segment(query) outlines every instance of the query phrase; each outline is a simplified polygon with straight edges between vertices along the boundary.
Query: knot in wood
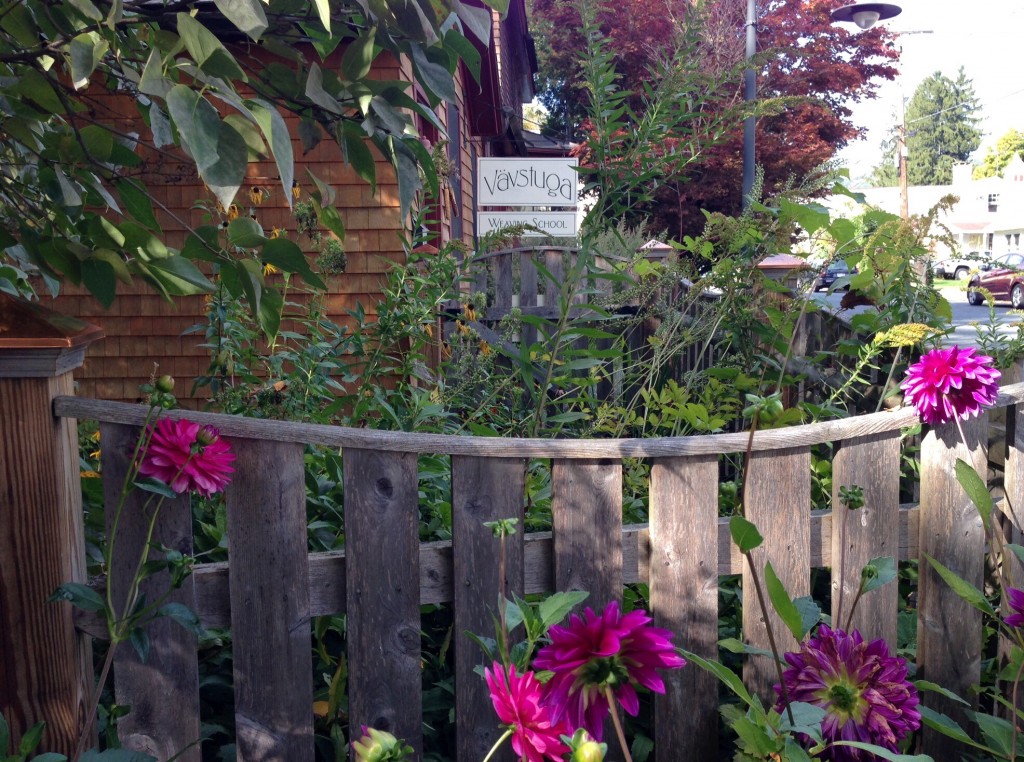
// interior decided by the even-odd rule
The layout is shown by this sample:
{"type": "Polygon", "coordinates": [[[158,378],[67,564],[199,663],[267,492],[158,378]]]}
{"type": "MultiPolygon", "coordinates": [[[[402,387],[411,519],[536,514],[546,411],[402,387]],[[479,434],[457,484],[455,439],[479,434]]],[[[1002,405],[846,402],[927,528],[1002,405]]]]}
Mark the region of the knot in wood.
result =
{"type": "Polygon", "coordinates": [[[386,499],[391,499],[394,492],[394,488],[392,482],[388,478],[382,477],[375,482],[375,490],[378,495],[386,499]]]}
{"type": "Polygon", "coordinates": [[[405,654],[419,658],[420,654],[420,633],[418,629],[410,626],[402,626],[397,631],[395,637],[399,649],[405,654]]]}

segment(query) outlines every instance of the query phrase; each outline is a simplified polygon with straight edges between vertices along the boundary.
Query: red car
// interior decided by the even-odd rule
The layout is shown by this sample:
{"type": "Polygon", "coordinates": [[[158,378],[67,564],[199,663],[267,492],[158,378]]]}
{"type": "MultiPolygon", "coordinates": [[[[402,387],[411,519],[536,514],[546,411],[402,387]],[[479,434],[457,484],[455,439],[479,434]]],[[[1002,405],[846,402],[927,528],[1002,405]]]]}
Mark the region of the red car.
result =
{"type": "Polygon", "coordinates": [[[980,305],[984,303],[984,295],[976,289],[983,288],[989,291],[997,301],[1009,300],[1015,309],[1024,309],[1024,255],[1017,253],[1008,253],[999,256],[983,266],[981,272],[973,276],[968,284],[967,299],[971,305],[980,305]]]}

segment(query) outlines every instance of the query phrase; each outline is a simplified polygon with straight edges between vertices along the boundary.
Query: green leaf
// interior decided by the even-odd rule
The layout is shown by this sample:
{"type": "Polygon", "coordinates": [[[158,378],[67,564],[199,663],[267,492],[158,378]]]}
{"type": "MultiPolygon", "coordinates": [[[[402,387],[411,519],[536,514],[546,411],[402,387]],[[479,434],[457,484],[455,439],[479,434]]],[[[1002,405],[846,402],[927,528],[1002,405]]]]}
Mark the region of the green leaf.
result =
{"type": "Polygon", "coordinates": [[[200,270],[188,260],[176,255],[152,261],[150,265],[151,274],[160,279],[163,285],[176,295],[189,295],[212,292],[215,287],[200,270]]]}
{"type": "Polygon", "coordinates": [[[89,611],[103,611],[106,605],[102,597],[94,590],[83,584],[70,582],[60,585],[54,593],[48,598],[48,602],[53,602],[65,600],[77,608],[89,611]]]}
{"type": "Polygon", "coordinates": [[[145,477],[133,482],[134,487],[143,491],[151,493],[170,499],[176,499],[179,495],[171,487],[163,482],[151,477],[145,477]]]}
{"type": "Polygon", "coordinates": [[[790,703],[790,710],[793,716],[793,722],[789,723],[789,713],[781,712],[781,729],[787,729],[793,732],[806,734],[819,743],[822,739],[822,723],[828,713],[822,707],[804,702],[796,701],[790,703]]]}
{"type": "Polygon", "coordinates": [[[413,42],[410,46],[411,55],[415,68],[419,75],[419,81],[433,94],[449,102],[456,102],[453,75],[443,66],[429,60],[425,52],[420,44],[413,42]]]}
{"type": "Polygon", "coordinates": [[[978,510],[985,527],[989,526],[993,503],[992,497],[986,485],[973,466],[958,458],[955,467],[957,479],[966,493],[978,510]]]}
{"type": "Polygon", "coordinates": [[[775,658],[770,650],[755,647],[744,642],[736,638],[726,638],[719,641],[719,646],[724,649],[730,652],[740,654],[749,654],[769,657],[770,658],[775,658]]]}
{"type": "Polygon", "coordinates": [[[227,122],[220,122],[218,126],[218,160],[200,173],[210,189],[225,208],[230,206],[245,177],[248,159],[248,148],[242,136],[227,122]]]}
{"type": "Polygon", "coordinates": [[[117,181],[115,185],[125,211],[141,224],[152,230],[159,230],[159,225],[155,216],[149,195],[137,185],[135,181],[126,178],[117,181]]]}
{"type": "Polygon", "coordinates": [[[976,745],[964,729],[955,721],[946,715],[938,712],[922,704],[917,707],[924,725],[950,738],[966,744],[976,745]]]}
{"type": "Polygon", "coordinates": [[[259,306],[258,316],[261,329],[269,342],[273,343],[279,330],[284,308],[284,303],[282,295],[278,290],[271,288],[264,288],[259,306]]]}
{"type": "Polygon", "coordinates": [[[968,716],[974,719],[988,745],[993,749],[997,751],[999,755],[1007,759],[1011,757],[1012,740],[1014,733],[1013,726],[1006,720],[983,712],[965,711],[968,716]]]}
{"type": "Polygon", "coordinates": [[[263,235],[262,229],[256,221],[248,217],[239,217],[230,222],[227,229],[229,245],[247,249],[261,246],[268,240],[263,235]]]}
{"type": "Polygon", "coordinates": [[[76,90],[81,89],[88,85],[89,79],[109,47],[108,43],[95,32],[77,35],[69,44],[69,53],[71,64],[72,85],[76,90]]]}
{"type": "Polygon", "coordinates": [[[507,599],[504,601],[506,626],[510,632],[512,630],[524,621],[524,616],[519,604],[522,603],[507,599]]]}
{"type": "Polygon", "coordinates": [[[256,99],[247,102],[269,146],[275,161],[281,181],[282,188],[290,209],[292,196],[292,188],[294,177],[294,159],[291,138],[284,120],[278,110],[271,104],[263,100],[256,99]]]}
{"type": "Polygon", "coordinates": [[[715,661],[710,661],[684,649],[679,649],[687,661],[713,674],[729,688],[743,702],[752,707],[757,705],[739,677],[727,667],[715,661]]]}
{"type": "Polygon", "coordinates": [[[325,30],[329,34],[331,34],[331,28],[330,7],[329,0],[315,0],[316,8],[321,22],[325,30]]]}
{"type": "Polygon", "coordinates": [[[336,235],[339,239],[344,240],[345,234],[345,228],[344,223],[339,211],[332,205],[321,206],[317,205],[317,216],[318,220],[323,226],[336,235]]]}
{"type": "Polygon", "coordinates": [[[374,24],[368,27],[365,31],[349,44],[341,58],[341,71],[349,81],[363,80],[368,75],[375,57],[375,39],[377,28],[374,24]]]}
{"type": "Polygon", "coordinates": [[[199,637],[203,636],[204,630],[197,614],[183,604],[175,602],[165,604],[156,612],[160,616],[166,616],[179,624],[187,630],[199,637]]]}
{"type": "Polygon", "coordinates": [[[774,756],[778,749],[778,743],[777,736],[769,736],[764,728],[747,716],[739,716],[730,726],[742,743],[744,750],[756,759],[767,759],[774,756]]]}
{"type": "Polygon", "coordinates": [[[247,77],[235,59],[213,33],[194,17],[186,13],[177,13],[178,32],[187,49],[201,69],[212,76],[228,79],[247,81],[247,77]]]}
{"type": "Polygon", "coordinates": [[[36,756],[32,758],[32,762],[67,762],[68,758],[64,755],[58,753],[48,752],[36,756]]]}
{"type": "Polygon", "coordinates": [[[94,258],[89,258],[82,261],[80,270],[83,283],[90,292],[105,308],[109,308],[113,302],[116,295],[116,282],[114,269],[108,262],[94,258]]]}
{"type": "Polygon", "coordinates": [[[23,68],[21,78],[14,89],[25,98],[38,106],[48,113],[60,115],[65,113],[65,108],[57,93],[45,75],[34,68],[23,68]]]}
{"type": "MultiPolygon", "coordinates": [[[[69,0],[69,3],[74,7],[86,18],[92,21],[101,21],[103,18],[102,12],[89,0],[69,0]]],[[[4,745],[0,743],[0,751],[6,749],[4,745]]]]}
{"type": "Polygon", "coordinates": [[[490,12],[485,8],[471,6],[459,0],[455,0],[455,9],[460,19],[484,47],[489,47],[492,30],[492,17],[490,12]]]}
{"type": "Polygon", "coordinates": [[[821,608],[812,596],[801,596],[793,600],[794,605],[800,613],[802,634],[805,635],[813,629],[821,620],[821,608]]]}
{"type": "Polygon", "coordinates": [[[343,109],[340,103],[323,88],[323,72],[317,64],[312,63],[306,81],[305,94],[313,103],[332,113],[343,114],[343,109]]]}
{"type": "Polygon", "coordinates": [[[784,751],[782,759],[786,760],[786,762],[814,762],[809,754],[799,743],[795,738],[787,737],[785,741],[784,751]]]}
{"type": "Polygon", "coordinates": [[[174,85],[172,81],[163,74],[163,59],[159,50],[154,49],[147,60],[139,84],[139,89],[142,93],[165,99],[174,85]]]}
{"type": "Polygon", "coordinates": [[[915,680],[914,684],[919,692],[923,691],[934,692],[939,694],[951,700],[969,707],[970,703],[953,692],[933,682],[925,680],[915,680]]]}
{"type": "Polygon", "coordinates": [[[399,188],[400,216],[404,221],[408,215],[414,200],[422,185],[419,167],[411,156],[401,151],[396,151],[395,156],[399,188]]]}
{"type": "Polygon", "coordinates": [[[0,755],[6,755],[9,749],[10,737],[10,728],[3,714],[0,712],[0,755]]]}
{"type": "Polygon", "coordinates": [[[846,741],[838,741],[831,744],[833,746],[844,746],[868,751],[873,753],[877,756],[890,762],[934,762],[933,758],[925,754],[915,755],[900,754],[889,750],[879,746],[860,742],[846,741]]]}
{"type": "MultiPolygon", "coordinates": [[[[19,746],[19,754],[26,757],[34,751],[40,742],[45,726],[45,722],[38,722],[25,732],[21,739],[19,746]]],[[[6,748],[0,751],[6,752],[6,748]]]]}
{"type": "Polygon", "coordinates": [[[277,238],[275,239],[268,239],[262,248],[262,260],[286,272],[299,274],[309,285],[325,291],[327,285],[312,271],[306,258],[300,247],[290,240],[285,238],[277,238]]]}
{"type": "Polygon", "coordinates": [[[896,579],[898,573],[894,557],[877,557],[868,562],[862,571],[862,588],[865,593],[880,588],[896,579]]]}
{"type": "Polygon", "coordinates": [[[219,160],[218,149],[218,142],[220,134],[220,120],[216,110],[207,100],[186,86],[177,84],[170,91],[166,99],[169,113],[182,139],[200,171],[212,166],[219,160]]]}
{"type": "Polygon", "coordinates": [[[224,16],[230,20],[238,29],[246,34],[253,40],[258,40],[268,26],[267,19],[260,0],[215,0],[216,6],[224,16]]]}
{"type": "Polygon", "coordinates": [[[637,733],[630,748],[630,754],[634,762],[646,762],[649,758],[654,749],[654,743],[649,737],[641,733],[637,733]]]}
{"type": "Polygon", "coordinates": [[[981,591],[930,556],[924,554],[929,563],[958,596],[979,610],[993,617],[998,615],[989,603],[981,591]]]}
{"type": "Polygon", "coordinates": [[[729,526],[732,539],[741,552],[745,554],[758,547],[763,543],[763,538],[753,523],[738,515],[735,515],[730,518],[729,526]]]}
{"type": "Polygon", "coordinates": [[[585,591],[564,591],[550,595],[540,603],[538,611],[542,624],[547,628],[562,621],[574,607],[583,602],[588,597],[589,593],[585,591]]]}
{"type": "Polygon", "coordinates": [[[144,665],[147,662],[151,644],[148,633],[142,627],[134,627],[129,634],[129,641],[135,650],[140,660],[144,665]]]}
{"type": "Polygon", "coordinates": [[[801,640],[803,636],[801,615],[789,596],[782,582],[777,576],[771,563],[767,561],[764,571],[766,588],[773,607],[796,640],[801,640]]]}
{"type": "Polygon", "coordinates": [[[356,124],[350,121],[344,121],[340,129],[340,143],[342,148],[345,161],[353,167],[359,177],[371,185],[371,193],[376,191],[376,164],[372,153],[366,142],[366,135],[356,124]]]}

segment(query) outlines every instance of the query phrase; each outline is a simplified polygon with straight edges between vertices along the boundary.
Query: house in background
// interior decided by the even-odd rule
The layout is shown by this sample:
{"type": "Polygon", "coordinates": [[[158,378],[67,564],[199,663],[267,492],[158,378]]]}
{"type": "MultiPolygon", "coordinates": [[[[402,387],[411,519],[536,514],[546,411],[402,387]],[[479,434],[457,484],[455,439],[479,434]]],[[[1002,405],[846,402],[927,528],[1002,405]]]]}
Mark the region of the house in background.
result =
{"type": "MultiPolygon", "coordinates": [[[[960,255],[975,251],[991,251],[995,254],[1021,250],[1021,240],[1024,233],[1024,161],[1016,154],[1000,177],[973,179],[972,166],[968,164],[954,165],[951,185],[912,186],[907,189],[910,215],[924,215],[945,196],[956,196],[958,200],[950,211],[941,215],[938,220],[947,227],[958,245],[960,251],[950,251],[943,243],[935,241],[935,258],[960,255]]],[[[894,214],[900,214],[900,188],[896,187],[854,189],[864,195],[868,204],[894,214]]]]}
{"type": "MultiPolygon", "coordinates": [[[[431,214],[431,245],[438,247],[451,240],[474,241],[474,170],[478,156],[526,156],[527,144],[523,137],[522,104],[532,99],[536,58],[527,24],[525,0],[512,0],[504,17],[492,11],[491,44],[477,46],[482,58],[479,85],[462,63],[456,73],[456,103],[442,103],[435,109],[446,135],[421,117],[416,127],[429,148],[446,138],[446,152],[452,169],[443,198],[431,214]]],[[[81,394],[115,400],[137,400],[139,385],[149,380],[156,369],[179,378],[184,403],[195,405],[201,401],[185,397],[190,380],[207,372],[211,358],[202,333],[187,333],[191,327],[206,322],[204,296],[177,298],[171,304],[141,282],[127,287],[121,285],[109,311],[87,292],[68,283],[58,298],[45,305],[101,326],[107,338],[93,345],[84,365],[75,375],[81,394]]],[[[348,265],[342,274],[328,276],[327,316],[351,330],[356,322],[346,314],[360,305],[372,321],[375,315],[388,268],[406,259],[400,236],[408,232],[409,221],[401,219],[397,183],[392,167],[379,157],[376,192],[345,163],[339,146],[326,139],[304,154],[296,117],[287,117],[296,159],[295,176],[304,195],[311,189],[307,169],[336,190],[336,204],[346,228],[344,247],[348,265]]],[[[143,155],[142,178],[153,192],[165,244],[179,249],[184,244],[189,228],[218,222],[213,199],[188,160],[174,161],[161,154],[143,155]]],[[[308,240],[296,234],[296,221],[288,205],[273,160],[249,163],[247,181],[237,196],[238,214],[252,214],[266,231],[283,228],[314,259],[318,252],[308,240]],[[252,189],[270,193],[259,203],[249,202],[252,189]]],[[[95,97],[95,115],[126,133],[147,131],[133,99],[104,93],[95,97]]],[[[380,55],[371,74],[381,79],[414,81],[411,62],[380,55]]],[[[234,54],[259,61],[269,55],[261,48],[240,43],[234,54]]],[[[408,93],[424,105],[427,97],[413,84],[408,93]]],[[[338,50],[323,65],[337,65],[342,51],[338,50]]],[[[479,0],[465,0],[470,5],[485,7],[479,0]]]]}

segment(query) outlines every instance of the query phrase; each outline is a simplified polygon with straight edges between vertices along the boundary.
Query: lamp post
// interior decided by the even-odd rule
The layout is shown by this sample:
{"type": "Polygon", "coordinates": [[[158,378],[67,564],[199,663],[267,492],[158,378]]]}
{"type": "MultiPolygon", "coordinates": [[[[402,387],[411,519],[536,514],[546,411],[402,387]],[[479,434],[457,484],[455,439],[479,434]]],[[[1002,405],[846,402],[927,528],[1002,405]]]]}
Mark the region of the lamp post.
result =
{"type": "MultiPolygon", "coordinates": [[[[862,30],[868,30],[878,21],[892,18],[900,14],[902,10],[899,6],[887,3],[858,2],[835,9],[830,14],[833,21],[854,23],[862,30]]],[[[743,176],[742,193],[742,207],[745,211],[750,206],[754,178],[755,156],[755,119],[753,115],[746,117],[744,124],[743,176]]],[[[756,0],[747,0],[745,60],[749,62],[756,53],[756,0]]],[[[753,69],[750,65],[744,72],[744,103],[752,103],[756,97],[755,74],[753,69]]],[[[901,166],[904,170],[900,176],[905,178],[905,159],[901,152],[901,166]]]]}

